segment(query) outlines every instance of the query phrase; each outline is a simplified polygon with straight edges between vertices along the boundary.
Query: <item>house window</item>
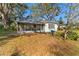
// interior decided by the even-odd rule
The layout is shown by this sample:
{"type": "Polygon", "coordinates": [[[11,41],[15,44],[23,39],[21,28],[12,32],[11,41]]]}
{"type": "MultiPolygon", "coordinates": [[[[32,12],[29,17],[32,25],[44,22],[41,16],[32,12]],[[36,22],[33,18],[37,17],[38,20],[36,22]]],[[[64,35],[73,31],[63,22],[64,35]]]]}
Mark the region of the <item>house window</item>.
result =
{"type": "Polygon", "coordinates": [[[50,29],[54,28],[54,24],[50,23],[49,24],[49,29],[50,29]]]}

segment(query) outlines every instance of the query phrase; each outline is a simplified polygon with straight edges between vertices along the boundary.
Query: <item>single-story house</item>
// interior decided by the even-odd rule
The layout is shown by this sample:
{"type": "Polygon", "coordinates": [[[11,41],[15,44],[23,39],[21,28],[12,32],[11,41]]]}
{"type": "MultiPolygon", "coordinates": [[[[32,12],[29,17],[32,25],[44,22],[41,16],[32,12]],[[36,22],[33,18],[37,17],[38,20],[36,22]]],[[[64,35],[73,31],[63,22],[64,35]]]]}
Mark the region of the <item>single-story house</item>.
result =
{"type": "Polygon", "coordinates": [[[43,21],[33,21],[35,22],[31,21],[23,20],[19,20],[18,22],[17,20],[18,28],[18,32],[27,32],[25,33],[32,32],[51,32],[51,30],[56,31],[57,31],[58,26],[56,22],[50,21],[45,21],[47,20],[43,21]]]}

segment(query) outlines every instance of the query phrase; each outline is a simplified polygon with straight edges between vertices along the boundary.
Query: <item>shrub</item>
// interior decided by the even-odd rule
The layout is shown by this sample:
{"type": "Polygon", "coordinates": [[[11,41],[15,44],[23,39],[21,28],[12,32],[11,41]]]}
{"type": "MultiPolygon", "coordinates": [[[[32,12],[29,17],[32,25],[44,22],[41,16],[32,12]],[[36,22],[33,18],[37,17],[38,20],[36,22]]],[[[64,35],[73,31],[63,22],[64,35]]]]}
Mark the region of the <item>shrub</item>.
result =
{"type": "Polygon", "coordinates": [[[59,37],[63,36],[62,35],[62,32],[56,32],[56,34],[55,35],[59,37]]]}
{"type": "Polygon", "coordinates": [[[3,29],[4,31],[3,25],[0,25],[0,31],[1,33],[3,29]]]}
{"type": "Polygon", "coordinates": [[[70,31],[67,33],[67,39],[73,40],[77,40],[78,38],[78,34],[76,32],[70,31]]]}
{"type": "MultiPolygon", "coordinates": [[[[70,30],[67,34],[67,39],[72,40],[77,40],[79,38],[78,33],[71,31],[70,30]]],[[[64,36],[63,32],[56,32],[55,36],[56,34],[56,36],[61,38],[62,36],[64,39],[63,34],[64,36]]]]}

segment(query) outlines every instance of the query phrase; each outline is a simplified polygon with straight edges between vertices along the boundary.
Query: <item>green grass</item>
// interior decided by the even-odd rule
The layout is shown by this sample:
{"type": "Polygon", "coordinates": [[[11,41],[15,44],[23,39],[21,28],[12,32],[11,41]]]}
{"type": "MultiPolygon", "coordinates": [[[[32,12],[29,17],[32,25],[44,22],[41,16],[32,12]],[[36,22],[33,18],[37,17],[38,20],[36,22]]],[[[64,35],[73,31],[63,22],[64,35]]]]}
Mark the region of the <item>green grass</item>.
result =
{"type": "Polygon", "coordinates": [[[75,32],[79,35],[79,30],[75,29],[77,30],[72,30],[75,32]]]}

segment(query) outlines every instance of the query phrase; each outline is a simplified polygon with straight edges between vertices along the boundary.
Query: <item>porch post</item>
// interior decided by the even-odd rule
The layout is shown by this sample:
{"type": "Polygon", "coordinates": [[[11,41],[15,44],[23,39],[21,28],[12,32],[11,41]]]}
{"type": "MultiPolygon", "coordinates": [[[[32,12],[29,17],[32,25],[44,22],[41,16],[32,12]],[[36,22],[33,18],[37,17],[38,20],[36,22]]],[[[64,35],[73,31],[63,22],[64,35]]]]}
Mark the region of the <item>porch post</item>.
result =
{"type": "Polygon", "coordinates": [[[17,33],[19,30],[19,24],[17,22],[17,33]]]}

